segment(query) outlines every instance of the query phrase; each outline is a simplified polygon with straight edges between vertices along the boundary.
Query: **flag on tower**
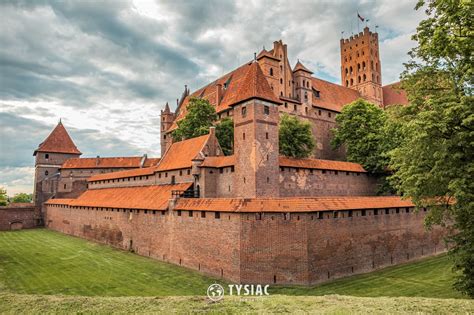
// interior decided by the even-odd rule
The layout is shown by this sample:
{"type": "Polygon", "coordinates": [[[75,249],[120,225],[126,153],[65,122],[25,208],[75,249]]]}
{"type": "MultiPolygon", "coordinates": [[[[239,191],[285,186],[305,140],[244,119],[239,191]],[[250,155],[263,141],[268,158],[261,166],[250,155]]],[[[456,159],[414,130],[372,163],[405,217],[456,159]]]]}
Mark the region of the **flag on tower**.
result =
{"type": "Polygon", "coordinates": [[[363,23],[365,19],[357,12],[357,15],[359,19],[360,19],[363,23]]]}

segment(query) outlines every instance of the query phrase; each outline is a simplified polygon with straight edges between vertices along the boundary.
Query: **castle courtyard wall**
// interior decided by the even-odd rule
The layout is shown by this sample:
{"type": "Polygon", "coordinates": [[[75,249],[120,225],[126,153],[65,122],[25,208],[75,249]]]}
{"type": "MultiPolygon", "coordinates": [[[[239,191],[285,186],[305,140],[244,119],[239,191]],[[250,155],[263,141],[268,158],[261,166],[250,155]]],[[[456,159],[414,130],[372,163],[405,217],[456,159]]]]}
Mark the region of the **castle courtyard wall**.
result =
{"type": "Polygon", "coordinates": [[[249,213],[198,211],[161,211],[93,208],[81,207],[72,208],[60,205],[47,205],[47,227],[60,232],[111,245],[124,250],[132,250],[138,254],[169,262],[237,283],[284,284],[314,284],[337,278],[371,271],[380,268],[443,252],[445,248],[443,238],[447,233],[445,229],[435,228],[429,232],[424,229],[423,222],[426,212],[415,212],[410,208],[408,214],[405,208],[395,209],[377,209],[377,216],[374,209],[361,210],[296,213],[249,213]]]}
{"type": "Polygon", "coordinates": [[[20,206],[13,204],[8,206],[0,206],[0,231],[5,231],[23,229],[27,229],[36,227],[39,223],[39,213],[37,208],[33,205],[24,205],[20,206]]]}
{"type": "Polygon", "coordinates": [[[375,195],[377,190],[377,178],[369,175],[366,173],[326,170],[308,169],[288,167],[280,167],[280,197],[327,196],[325,195],[344,196],[350,195],[357,196],[366,196],[375,195]]]}

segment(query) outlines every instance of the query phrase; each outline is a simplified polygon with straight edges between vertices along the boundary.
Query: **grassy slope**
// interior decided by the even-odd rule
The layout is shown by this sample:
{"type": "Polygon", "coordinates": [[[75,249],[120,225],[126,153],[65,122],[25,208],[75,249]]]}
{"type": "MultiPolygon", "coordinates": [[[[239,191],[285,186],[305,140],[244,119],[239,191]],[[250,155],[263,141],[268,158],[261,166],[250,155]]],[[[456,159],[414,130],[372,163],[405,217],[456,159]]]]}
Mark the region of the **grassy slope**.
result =
{"type": "Polygon", "coordinates": [[[218,313],[230,313],[247,312],[251,313],[297,311],[316,313],[404,313],[411,312],[434,313],[474,313],[474,301],[459,299],[438,299],[395,297],[389,298],[380,296],[419,296],[445,298],[461,296],[451,289],[452,273],[446,256],[427,259],[419,262],[390,268],[372,273],[339,280],[311,288],[303,287],[275,287],[271,289],[272,296],[263,298],[243,299],[227,297],[221,303],[211,303],[203,296],[208,285],[216,281],[222,282],[179,267],[46,230],[31,230],[15,232],[0,232],[0,313],[26,313],[77,312],[84,313],[97,312],[102,313],[119,312],[123,313],[138,312],[177,312],[181,313],[207,311],[218,313]],[[373,296],[378,298],[367,298],[332,295],[324,296],[285,296],[290,295],[322,295],[334,293],[348,295],[373,296]],[[182,297],[169,297],[173,295],[182,297]]]}
{"type": "Polygon", "coordinates": [[[158,313],[162,314],[183,313],[247,314],[292,313],[329,314],[406,314],[410,313],[423,314],[472,314],[474,310],[474,304],[473,300],[451,299],[404,298],[372,298],[352,297],[331,295],[319,297],[302,297],[274,296],[248,299],[233,297],[226,297],[218,303],[212,303],[202,297],[90,297],[17,295],[11,294],[0,294],[0,314],[13,314],[34,313],[38,314],[59,313],[121,313],[125,314],[138,313],[158,313]]]}

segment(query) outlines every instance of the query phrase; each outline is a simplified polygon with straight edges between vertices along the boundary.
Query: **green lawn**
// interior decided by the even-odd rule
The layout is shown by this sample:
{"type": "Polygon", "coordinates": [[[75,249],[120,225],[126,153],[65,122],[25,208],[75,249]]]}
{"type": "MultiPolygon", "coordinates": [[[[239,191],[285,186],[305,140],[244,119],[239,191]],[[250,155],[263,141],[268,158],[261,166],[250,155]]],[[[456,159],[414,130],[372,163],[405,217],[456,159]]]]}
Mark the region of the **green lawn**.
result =
{"type": "MultiPolygon", "coordinates": [[[[198,273],[176,266],[83,240],[44,229],[13,232],[0,232],[0,288],[7,292],[23,294],[102,296],[203,296],[209,284],[222,281],[203,276],[198,273]]],[[[368,274],[351,277],[312,287],[274,287],[270,289],[271,294],[294,295],[324,295],[331,294],[372,297],[391,296],[446,298],[463,298],[460,294],[452,289],[453,275],[448,257],[444,255],[404,265],[389,268],[368,274]]]]}

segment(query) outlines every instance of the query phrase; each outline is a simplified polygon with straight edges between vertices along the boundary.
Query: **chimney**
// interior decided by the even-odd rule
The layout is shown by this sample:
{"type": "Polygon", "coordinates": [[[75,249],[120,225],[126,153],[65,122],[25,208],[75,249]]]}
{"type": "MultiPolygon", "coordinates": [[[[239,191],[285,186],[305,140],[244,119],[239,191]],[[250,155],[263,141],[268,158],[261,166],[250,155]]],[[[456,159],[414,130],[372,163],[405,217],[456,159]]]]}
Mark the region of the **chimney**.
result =
{"type": "Polygon", "coordinates": [[[222,96],[222,84],[218,83],[216,86],[216,102],[217,106],[219,106],[221,102],[222,96]]]}
{"type": "Polygon", "coordinates": [[[140,162],[140,168],[143,168],[147,159],[147,154],[145,153],[142,158],[140,162]]]}
{"type": "Polygon", "coordinates": [[[213,126],[212,125],[209,129],[209,132],[210,136],[215,136],[215,132],[216,128],[213,126]]]}

